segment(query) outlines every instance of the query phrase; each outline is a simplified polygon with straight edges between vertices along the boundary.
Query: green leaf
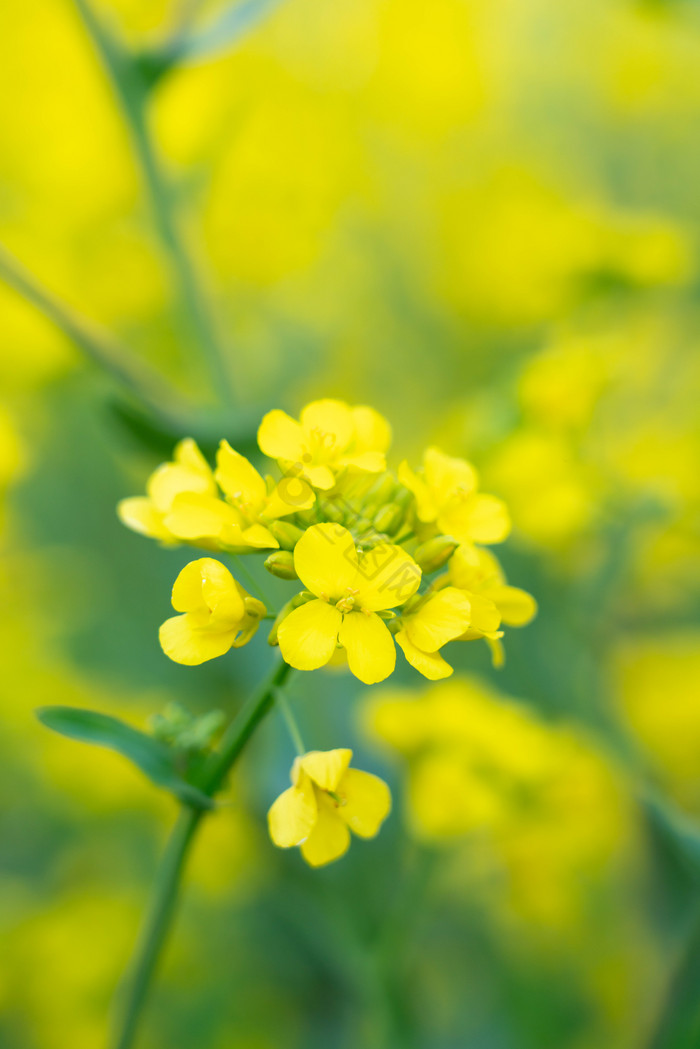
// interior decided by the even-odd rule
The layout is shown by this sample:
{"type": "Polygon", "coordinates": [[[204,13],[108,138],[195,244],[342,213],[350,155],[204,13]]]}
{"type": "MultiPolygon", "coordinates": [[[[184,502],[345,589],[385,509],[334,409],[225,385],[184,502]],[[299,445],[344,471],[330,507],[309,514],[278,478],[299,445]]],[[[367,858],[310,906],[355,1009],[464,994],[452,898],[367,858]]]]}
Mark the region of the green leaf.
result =
{"type": "Polygon", "coordinates": [[[84,709],[58,706],[40,708],[35,712],[41,723],[50,729],[69,738],[106,747],[121,754],[132,762],[155,784],[171,792],[182,802],[198,808],[213,808],[213,800],[182,778],[176,767],[177,754],[164,743],[130,726],[118,719],[101,713],[84,709]]]}

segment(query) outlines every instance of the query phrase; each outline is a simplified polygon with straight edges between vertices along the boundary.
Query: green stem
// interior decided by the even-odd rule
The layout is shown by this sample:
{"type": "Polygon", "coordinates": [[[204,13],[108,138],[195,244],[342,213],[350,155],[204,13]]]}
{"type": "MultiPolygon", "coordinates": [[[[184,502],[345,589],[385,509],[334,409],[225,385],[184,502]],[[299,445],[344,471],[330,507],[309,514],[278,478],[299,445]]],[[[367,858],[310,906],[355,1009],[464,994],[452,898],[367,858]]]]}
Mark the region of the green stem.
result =
{"type": "Polygon", "coordinates": [[[275,702],[282,715],[289,733],[290,737],[298,755],[302,756],[306,751],[298,725],[286,697],[281,689],[278,688],[275,692],[275,702]]]}
{"type": "MultiPolygon", "coordinates": [[[[130,1049],[134,1044],[141,1016],[174,915],[187,856],[205,810],[183,808],[167,844],[155,886],[152,904],[135,955],[119,1021],[118,1033],[113,1043],[114,1049],[130,1049]]],[[[292,668],[280,660],[275,666],[269,677],[244,705],[229,726],[223,737],[218,751],[212,755],[204,771],[200,788],[211,797],[217,793],[247,742],[274,702],[275,691],[283,684],[292,668]]]]}
{"type": "Polygon", "coordinates": [[[184,319],[196,341],[207,364],[214,392],[223,403],[232,403],[232,381],[205,299],[179,232],[172,204],[172,195],[150,136],[146,111],[149,89],[142,72],[132,57],[105,29],[94,13],[87,0],[75,0],[76,5],[110,76],[127,125],[153,214],[156,230],[169,259],[176,286],[178,302],[182,309],[184,319]]]}
{"type": "Polygon", "coordinates": [[[173,424],[180,421],[178,413],[186,410],[181,398],[157,373],[136,357],[110,334],[77,313],[48,290],[6,249],[0,244],[0,278],[18,294],[36,308],[74,343],[81,349],[85,356],[110,374],[153,413],[173,424]]]}

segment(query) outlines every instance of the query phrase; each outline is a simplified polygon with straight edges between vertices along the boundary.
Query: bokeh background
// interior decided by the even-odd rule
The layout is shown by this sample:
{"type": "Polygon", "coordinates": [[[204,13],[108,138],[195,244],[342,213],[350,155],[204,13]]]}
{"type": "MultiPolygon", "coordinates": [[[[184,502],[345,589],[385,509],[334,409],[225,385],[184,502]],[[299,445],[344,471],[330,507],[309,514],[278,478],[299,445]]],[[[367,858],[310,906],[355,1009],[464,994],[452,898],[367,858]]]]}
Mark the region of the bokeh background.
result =
{"type": "Polygon", "coordinates": [[[142,491],[146,476],[185,433],[211,451],[221,436],[249,450],[262,412],[327,395],[376,406],[393,421],[395,464],[430,441],[477,464],[484,488],[508,499],[516,527],[501,553],[511,580],[536,594],[541,611],[533,626],[508,634],[506,667],[493,671],[485,645],[458,645],[456,677],[436,688],[407,668],[373,690],[338,672],[297,675],[290,693],[309,746],[354,746],[357,764],[385,775],[394,789],[395,811],[376,842],[356,843],[342,863],[318,872],[268,843],[263,814],[285,784],[292,753],[283,725],[270,717],[241,762],[222,812],[208,821],[191,862],[183,910],[148,1014],[143,1043],[151,1049],[693,1049],[700,1045],[700,697],[698,566],[700,119],[700,6],[692,0],[301,0],[230,4],[155,0],[6,0],[0,13],[0,239],[42,285],[162,374],[178,396],[145,396],[121,380],[118,353],[99,365],[24,297],[0,285],[1,684],[0,781],[0,1044],[13,1049],[94,1049],[106,1044],[110,1003],[129,955],[174,805],[118,757],[52,736],[33,718],[36,705],[59,702],[102,709],[140,725],[169,702],[233,713],[272,659],[262,632],[249,647],[195,670],[168,663],[156,643],[175,574],[190,556],[126,532],[114,516],[117,499],[142,491]]]}

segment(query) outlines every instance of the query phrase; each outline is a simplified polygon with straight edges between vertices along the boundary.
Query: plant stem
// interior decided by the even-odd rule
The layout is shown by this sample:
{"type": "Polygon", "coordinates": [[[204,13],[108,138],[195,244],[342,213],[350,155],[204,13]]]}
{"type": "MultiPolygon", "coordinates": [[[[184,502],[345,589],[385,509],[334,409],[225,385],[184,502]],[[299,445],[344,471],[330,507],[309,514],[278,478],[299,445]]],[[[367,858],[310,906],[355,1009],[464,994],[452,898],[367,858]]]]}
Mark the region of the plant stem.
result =
{"type": "Polygon", "coordinates": [[[76,5],[110,76],[127,125],[153,214],[156,229],[169,260],[185,322],[190,329],[206,362],[213,391],[222,403],[232,403],[232,380],[202,291],[180,235],[172,205],[172,195],[150,136],[146,110],[150,88],[132,55],[108,33],[96,16],[87,0],[75,0],[76,5]]]}
{"type": "Polygon", "coordinates": [[[275,702],[282,715],[289,733],[290,737],[298,755],[301,756],[305,753],[305,748],[298,725],[295,718],[288,701],[282,690],[279,687],[275,692],[275,702]]]}
{"type": "Polygon", "coordinates": [[[36,279],[7,249],[0,245],[0,279],[36,308],[74,343],[81,349],[86,356],[110,374],[154,414],[174,425],[186,410],[186,406],[178,394],[152,369],[136,357],[112,335],[79,314],[55,296],[36,279]]]}
{"type": "MultiPolygon", "coordinates": [[[[205,814],[204,810],[183,807],[167,844],[155,885],[152,903],[134,957],[116,1037],[113,1043],[114,1049],[129,1049],[133,1046],[141,1016],[174,915],[187,856],[199,825],[205,814]]],[[[251,736],[274,702],[275,690],[283,684],[292,668],[280,660],[266,680],[244,705],[229,726],[223,737],[218,751],[213,754],[205,767],[200,788],[212,798],[222,786],[227,775],[251,736]]]]}

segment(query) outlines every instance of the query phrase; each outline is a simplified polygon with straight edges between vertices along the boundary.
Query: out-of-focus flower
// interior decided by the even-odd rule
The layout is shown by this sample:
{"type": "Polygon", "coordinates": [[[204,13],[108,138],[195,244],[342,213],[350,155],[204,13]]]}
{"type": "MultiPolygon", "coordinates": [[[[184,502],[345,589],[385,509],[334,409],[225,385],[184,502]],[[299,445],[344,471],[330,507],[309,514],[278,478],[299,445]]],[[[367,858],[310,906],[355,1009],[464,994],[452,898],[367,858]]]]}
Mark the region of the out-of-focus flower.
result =
{"type": "Polygon", "coordinates": [[[341,401],[322,400],[308,404],[302,411],[298,422],[278,408],[266,414],[258,431],[258,443],[264,454],[281,462],[286,473],[293,470],[303,476],[316,488],[329,489],[333,487],[338,473],[348,467],[376,474],[386,468],[385,453],[391,440],[391,431],[386,420],[373,409],[365,406],[351,407],[341,401]]]}
{"type": "Polygon", "coordinates": [[[391,809],[391,794],[385,782],[373,774],[349,768],[353,752],[349,749],[337,749],[329,751],[311,751],[295,759],[291,772],[292,786],[280,795],[270,808],[268,815],[270,836],[276,845],[283,848],[300,846],[303,858],[313,867],[325,865],[342,856],[349,847],[351,830],[360,837],[370,838],[376,835],[391,809]]]}
{"type": "Polygon", "coordinates": [[[506,538],[510,530],[510,521],[505,503],[496,497],[478,492],[478,478],[475,470],[467,461],[447,456],[435,447],[429,447],[424,454],[422,469],[414,472],[405,461],[399,467],[399,480],[414,494],[416,501],[416,514],[420,523],[435,524],[441,532],[463,542],[497,543],[506,538]]]}
{"type": "Polygon", "coordinates": [[[302,670],[312,670],[327,664],[339,643],[346,649],[350,670],[364,683],[369,684],[383,680],[393,671],[395,664],[395,646],[386,624],[377,613],[404,604],[420,586],[421,571],[413,560],[401,547],[383,543],[366,552],[357,552],[353,535],[340,525],[327,524],[313,525],[298,542],[294,552],[294,564],[297,575],[315,598],[290,612],[280,623],[277,635],[283,657],[290,665],[302,670]]]}
{"type": "Polygon", "coordinates": [[[266,612],[265,606],[258,600],[250,596],[221,563],[211,558],[202,558],[187,565],[179,574],[173,587],[172,600],[173,607],[182,614],[166,620],[160,628],[159,639],[164,652],[173,661],[186,665],[196,665],[224,654],[232,647],[240,647],[250,640],[266,612]]]}
{"type": "Polygon", "coordinates": [[[483,548],[463,544],[456,550],[449,563],[448,578],[452,586],[468,592],[473,600],[476,595],[495,606],[498,611],[500,622],[508,626],[521,627],[531,623],[537,612],[537,603],[531,595],[522,589],[507,585],[503,569],[493,553],[483,548]]]}

